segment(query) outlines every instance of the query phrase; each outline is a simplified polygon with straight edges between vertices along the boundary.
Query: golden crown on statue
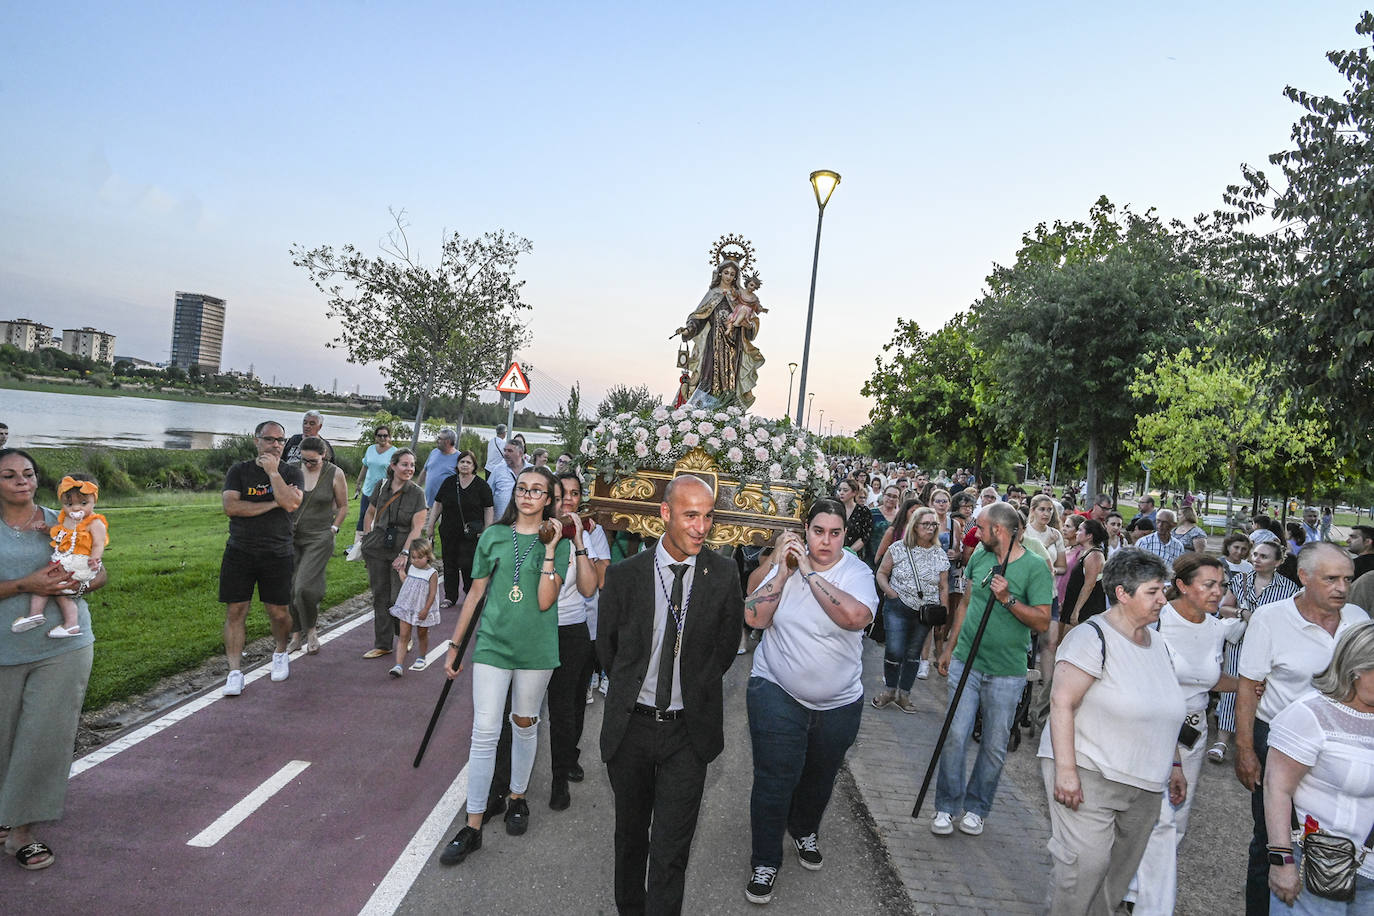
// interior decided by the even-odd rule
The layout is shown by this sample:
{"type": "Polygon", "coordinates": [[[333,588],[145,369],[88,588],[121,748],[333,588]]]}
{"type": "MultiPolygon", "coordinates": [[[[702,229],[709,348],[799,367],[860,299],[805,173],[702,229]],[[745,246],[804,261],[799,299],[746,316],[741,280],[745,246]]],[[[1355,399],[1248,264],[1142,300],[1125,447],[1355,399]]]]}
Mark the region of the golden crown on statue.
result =
{"type": "Polygon", "coordinates": [[[756,258],[752,244],[741,236],[733,234],[722,235],[709,251],[708,261],[713,269],[726,260],[732,261],[739,266],[741,273],[756,262],[756,258]]]}

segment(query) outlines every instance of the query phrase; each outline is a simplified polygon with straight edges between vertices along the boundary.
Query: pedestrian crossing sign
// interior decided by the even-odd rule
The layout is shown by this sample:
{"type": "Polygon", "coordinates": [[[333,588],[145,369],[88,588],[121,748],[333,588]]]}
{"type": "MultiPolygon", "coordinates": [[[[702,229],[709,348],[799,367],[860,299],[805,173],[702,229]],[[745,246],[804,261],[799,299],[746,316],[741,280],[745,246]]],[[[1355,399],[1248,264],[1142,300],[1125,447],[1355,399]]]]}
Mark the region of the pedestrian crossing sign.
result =
{"type": "Polygon", "coordinates": [[[504,394],[525,395],[530,394],[530,385],[518,361],[513,361],[496,387],[497,391],[504,394]]]}

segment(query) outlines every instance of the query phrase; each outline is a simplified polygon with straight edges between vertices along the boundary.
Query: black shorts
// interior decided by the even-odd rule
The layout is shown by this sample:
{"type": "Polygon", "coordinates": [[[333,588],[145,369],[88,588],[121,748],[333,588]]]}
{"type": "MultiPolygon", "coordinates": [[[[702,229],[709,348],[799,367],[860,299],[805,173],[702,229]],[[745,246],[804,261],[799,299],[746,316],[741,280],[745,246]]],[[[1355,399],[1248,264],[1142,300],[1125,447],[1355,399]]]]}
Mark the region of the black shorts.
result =
{"type": "Polygon", "coordinates": [[[226,545],[222,561],[219,590],[219,602],[224,603],[251,602],[255,585],[260,599],[264,604],[288,606],[291,600],[291,589],[293,573],[293,558],[290,554],[282,556],[254,553],[226,545]]]}

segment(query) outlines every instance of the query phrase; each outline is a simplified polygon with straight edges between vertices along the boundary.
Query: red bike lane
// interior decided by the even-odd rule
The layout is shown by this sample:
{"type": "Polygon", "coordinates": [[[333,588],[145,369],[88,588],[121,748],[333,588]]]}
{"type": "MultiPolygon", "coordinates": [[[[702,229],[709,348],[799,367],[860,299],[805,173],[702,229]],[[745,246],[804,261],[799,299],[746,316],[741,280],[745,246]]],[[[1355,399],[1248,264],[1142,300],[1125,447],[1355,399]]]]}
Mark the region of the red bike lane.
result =
{"type": "MultiPolygon", "coordinates": [[[[62,821],[36,833],[53,848],[58,862],[50,871],[26,872],[0,861],[0,908],[15,913],[236,913],[251,912],[357,913],[363,908],[466,764],[472,715],[467,670],[454,686],[421,768],[411,764],[444,678],[441,661],[395,680],[387,675],[390,659],[364,660],[359,656],[371,645],[370,615],[360,625],[333,635],[316,656],[293,658],[289,680],[274,684],[262,673],[236,698],[219,698],[218,689],[76,762],[62,821]]],[[[461,802],[443,813],[445,826],[461,802]]]]}

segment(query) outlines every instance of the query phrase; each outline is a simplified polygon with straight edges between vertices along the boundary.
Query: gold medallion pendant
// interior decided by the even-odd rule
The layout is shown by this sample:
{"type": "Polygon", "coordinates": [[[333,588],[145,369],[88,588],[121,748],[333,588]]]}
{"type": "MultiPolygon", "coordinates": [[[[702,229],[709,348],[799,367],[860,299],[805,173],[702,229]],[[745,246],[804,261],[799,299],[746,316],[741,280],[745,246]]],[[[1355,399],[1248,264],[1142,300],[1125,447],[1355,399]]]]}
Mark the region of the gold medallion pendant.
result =
{"type": "Polygon", "coordinates": [[[520,587],[517,585],[511,588],[508,594],[509,600],[513,603],[517,603],[521,601],[523,597],[523,593],[520,587]]]}

